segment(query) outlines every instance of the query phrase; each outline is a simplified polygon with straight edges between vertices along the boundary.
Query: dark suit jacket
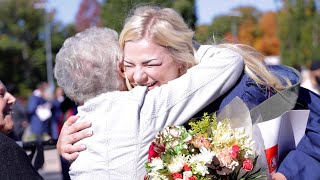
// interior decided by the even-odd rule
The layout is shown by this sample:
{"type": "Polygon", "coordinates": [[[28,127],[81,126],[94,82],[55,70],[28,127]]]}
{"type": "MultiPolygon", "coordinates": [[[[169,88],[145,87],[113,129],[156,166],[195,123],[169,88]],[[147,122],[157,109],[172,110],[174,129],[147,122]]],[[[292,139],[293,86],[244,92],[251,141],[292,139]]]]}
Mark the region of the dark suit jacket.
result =
{"type": "Polygon", "coordinates": [[[39,174],[34,168],[32,165],[30,160],[25,151],[18,145],[17,145],[15,141],[8,137],[4,134],[0,132],[0,180],[41,180],[43,179],[39,174]]]}

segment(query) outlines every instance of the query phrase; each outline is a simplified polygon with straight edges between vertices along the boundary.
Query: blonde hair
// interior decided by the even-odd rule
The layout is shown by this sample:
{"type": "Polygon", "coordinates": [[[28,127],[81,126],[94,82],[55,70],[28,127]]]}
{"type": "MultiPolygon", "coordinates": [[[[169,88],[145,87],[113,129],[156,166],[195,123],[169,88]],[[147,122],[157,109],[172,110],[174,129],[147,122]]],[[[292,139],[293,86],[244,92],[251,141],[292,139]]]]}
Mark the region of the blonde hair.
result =
{"type": "MultiPolygon", "coordinates": [[[[129,41],[137,41],[143,39],[149,40],[159,45],[167,48],[172,57],[183,65],[182,73],[185,73],[187,69],[198,63],[194,55],[192,40],[194,33],[186,24],[180,14],[171,8],[164,8],[157,6],[145,5],[132,10],[125,22],[125,25],[120,35],[119,42],[121,49],[124,49],[125,43],[129,41]]],[[[281,90],[285,88],[285,86],[291,83],[286,79],[287,84],[283,85],[279,78],[271,73],[263,62],[264,56],[252,47],[242,44],[226,44],[217,45],[218,47],[222,47],[230,49],[240,54],[244,58],[245,64],[245,72],[256,82],[260,85],[268,86],[276,90],[281,90]]]]}
{"type": "Polygon", "coordinates": [[[282,77],[286,83],[284,85],[279,78],[268,70],[266,65],[264,62],[265,56],[251,46],[243,44],[231,44],[225,43],[223,44],[217,45],[218,47],[222,47],[230,49],[240,54],[244,59],[245,67],[245,71],[258,85],[262,85],[268,87],[270,87],[277,91],[285,89],[287,85],[288,86],[292,84],[291,83],[287,78],[282,77]]]}
{"type": "Polygon", "coordinates": [[[121,48],[124,49],[125,43],[131,41],[136,41],[144,39],[148,40],[163,47],[167,48],[169,53],[178,63],[182,65],[181,73],[185,73],[187,69],[188,69],[196,64],[196,60],[194,55],[194,51],[192,43],[192,40],[194,33],[186,24],[180,14],[174,10],[170,8],[163,8],[158,6],[147,5],[141,6],[134,9],[129,13],[129,15],[125,21],[125,25],[120,35],[119,42],[121,48]]]}

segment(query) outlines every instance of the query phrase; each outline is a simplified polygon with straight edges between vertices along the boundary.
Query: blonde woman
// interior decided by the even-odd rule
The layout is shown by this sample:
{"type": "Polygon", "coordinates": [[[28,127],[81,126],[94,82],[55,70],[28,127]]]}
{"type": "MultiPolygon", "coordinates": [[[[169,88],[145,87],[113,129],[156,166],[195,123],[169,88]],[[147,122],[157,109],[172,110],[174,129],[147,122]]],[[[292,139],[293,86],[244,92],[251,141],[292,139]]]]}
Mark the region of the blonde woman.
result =
{"type": "MultiPolygon", "coordinates": [[[[119,66],[119,70],[125,79],[129,88],[139,85],[148,87],[148,90],[152,90],[184,74],[186,70],[196,64],[198,58],[202,58],[202,54],[207,50],[209,46],[200,46],[196,53],[193,49],[192,44],[193,31],[187,27],[180,15],[172,9],[155,6],[143,6],[135,9],[130,13],[127,19],[123,30],[120,35],[120,46],[123,50],[124,56],[119,66]],[[168,62],[164,57],[163,49],[173,60],[168,62]]],[[[194,116],[201,116],[204,111],[208,112],[219,111],[232,100],[236,96],[240,97],[247,105],[251,109],[263,102],[270,97],[289,86],[299,83],[299,75],[289,68],[281,66],[273,66],[267,67],[263,61],[264,57],[255,50],[248,46],[244,45],[221,44],[216,47],[225,47],[239,53],[244,58],[245,66],[243,74],[234,87],[221,97],[208,106],[204,106],[197,111],[200,113],[194,116]]],[[[312,171],[320,165],[316,162],[320,160],[318,151],[319,145],[311,141],[302,139],[301,144],[305,143],[308,148],[303,154],[301,149],[291,152],[284,160],[279,169],[280,173],[276,174],[275,178],[294,178],[298,174],[302,177],[314,177],[317,179],[316,175],[312,176],[312,171]],[[302,157],[311,159],[311,163],[306,164],[300,163],[293,163],[294,158],[302,158],[302,157]],[[304,172],[300,173],[302,169],[304,172]]],[[[85,130],[90,124],[79,123],[73,124],[78,117],[71,117],[64,126],[57,147],[60,153],[68,160],[73,160],[78,156],[78,152],[85,149],[85,145],[72,145],[79,140],[92,135],[91,131],[85,130]]],[[[309,122],[307,129],[317,128],[312,139],[319,136],[320,131],[318,127],[319,123],[310,124],[309,122]]],[[[299,95],[298,102],[307,106],[310,104],[303,99],[309,93],[302,89],[303,95],[299,95]]]]}

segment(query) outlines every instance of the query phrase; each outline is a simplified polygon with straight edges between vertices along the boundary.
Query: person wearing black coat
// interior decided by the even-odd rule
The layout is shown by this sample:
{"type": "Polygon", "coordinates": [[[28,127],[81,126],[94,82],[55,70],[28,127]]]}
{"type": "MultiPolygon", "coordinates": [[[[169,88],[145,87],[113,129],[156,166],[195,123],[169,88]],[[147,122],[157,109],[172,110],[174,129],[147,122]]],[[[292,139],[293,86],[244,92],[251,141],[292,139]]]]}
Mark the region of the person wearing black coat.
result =
{"type": "Polygon", "coordinates": [[[0,180],[41,180],[43,179],[32,165],[30,159],[24,150],[12,139],[6,135],[11,131],[13,127],[12,114],[12,107],[16,100],[9,92],[7,92],[6,88],[0,80],[0,180]]]}

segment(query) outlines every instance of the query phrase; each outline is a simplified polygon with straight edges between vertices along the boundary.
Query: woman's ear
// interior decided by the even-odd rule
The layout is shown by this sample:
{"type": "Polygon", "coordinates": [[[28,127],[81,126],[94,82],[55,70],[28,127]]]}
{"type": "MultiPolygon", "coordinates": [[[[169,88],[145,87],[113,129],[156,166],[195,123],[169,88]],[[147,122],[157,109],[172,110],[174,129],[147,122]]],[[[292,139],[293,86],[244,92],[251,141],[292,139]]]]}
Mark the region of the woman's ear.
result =
{"type": "Polygon", "coordinates": [[[117,68],[119,73],[121,77],[125,79],[124,67],[122,62],[118,62],[117,64],[117,68]]]}

